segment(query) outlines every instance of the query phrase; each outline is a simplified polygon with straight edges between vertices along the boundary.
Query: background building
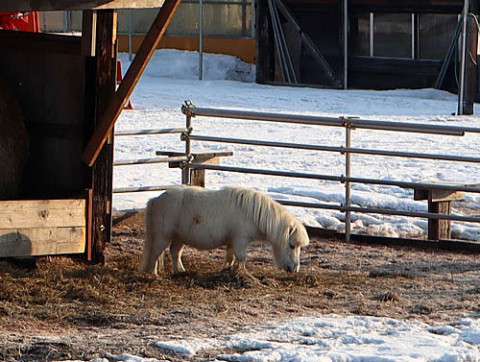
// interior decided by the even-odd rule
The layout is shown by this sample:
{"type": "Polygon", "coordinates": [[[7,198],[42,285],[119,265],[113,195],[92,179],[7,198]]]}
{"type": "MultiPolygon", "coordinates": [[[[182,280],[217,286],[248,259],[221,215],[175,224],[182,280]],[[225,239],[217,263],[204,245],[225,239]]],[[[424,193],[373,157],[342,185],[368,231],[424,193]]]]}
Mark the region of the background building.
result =
{"type": "MultiPolygon", "coordinates": [[[[252,13],[252,0],[205,0],[203,4],[203,51],[208,52],[234,55],[247,62],[255,63],[255,37],[252,13]]],[[[199,20],[199,1],[186,0],[181,3],[179,8],[167,30],[166,35],[158,47],[188,50],[199,50],[200,25],[199,20]]],[[[131,9],[129,10],[118,10],[118,39],[120,52],[136,51],[159,9],[131,9]]],[[[82,12],[45,12],[40,14],[40,22],[43,31],[58,32],[80,31],[82,12]]]]}

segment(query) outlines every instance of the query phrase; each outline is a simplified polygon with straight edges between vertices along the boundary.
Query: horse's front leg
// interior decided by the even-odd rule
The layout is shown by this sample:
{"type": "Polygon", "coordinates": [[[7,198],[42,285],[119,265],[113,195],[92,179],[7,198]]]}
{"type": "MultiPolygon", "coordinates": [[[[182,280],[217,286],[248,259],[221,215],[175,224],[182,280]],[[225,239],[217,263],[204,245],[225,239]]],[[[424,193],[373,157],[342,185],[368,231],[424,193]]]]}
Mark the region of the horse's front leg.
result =
{"type": "Polygon", "coordinates": [[[231,243],[227,244],[226,255],[225,268],[230,268],[234,265],[235,261],[235,258],[234,251],[231,243]]]}
{"type": "Polygon", "coordinates": [[[181,256],[183,251],[184,245],[181,241],[175,240],[171,243],[170,247],[170,251],[172,262],[172,269],[174,274],[178,273],[182,273],[186,271],[185,270],[183,264],[181,260],[181,256]]]}
{"type": "Polygon", "coordinates": [[[229,260],[229,252],[228,248],[231,248],[231,257],[230,262],[231,260],[232,266],[235,261],[236,260],[241,267],[245,268],[246,258],[246,251],[248,243],[248,240],[242,237],[238,237],[233,239],[231,243],[227,249],[227,263],[229,260]]]}
{"type": "MultiPolygon", "coordinates": [[[[232,258],[232,270],[237,276],[240,275],[248,283],[258,286],[262,286],[262,283],[252,274],[246,269],[246,251],[249,240],[245,238],[235,238],[231,244],[232,258]],[[237,263],[234,263],[235,259],[237,260],[237,263]]],[[[229,249],[227,246],[227,262],[229,254],[228,253],[229,249]]]]}

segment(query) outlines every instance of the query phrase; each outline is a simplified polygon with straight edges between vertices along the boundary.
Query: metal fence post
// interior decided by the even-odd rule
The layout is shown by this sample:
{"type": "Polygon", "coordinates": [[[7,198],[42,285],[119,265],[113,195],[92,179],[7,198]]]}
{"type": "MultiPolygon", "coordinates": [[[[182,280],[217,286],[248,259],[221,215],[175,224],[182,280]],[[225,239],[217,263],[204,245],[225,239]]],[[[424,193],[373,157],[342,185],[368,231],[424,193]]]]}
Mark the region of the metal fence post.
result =
{"type": "Polygon", "coordinates": [[[185,142],[185,155],[187,159],[184,163],[182,170],[182,184],[186,185],[190,185],[191,181],[191,174],[189,165],[192,161],[191,146],[191,141],[190,136],[192,128],[191,125],[191,121],[192,117],[191,108],[194,107],[193,103],[190,101],[185,101],[185,103],[182,107],[182,111],[186,116],[186,132],[182,133],[181,140],[185,142]]]}
{"type": "Polygon", "coordinates": [[[203,80],[203,67],[204,69],[203,63],[204,57],[203,40],[204,36],[203,31],[203,12],[204,8],[203,4],[203,0],[199,0],[199,21],[198,19],[199,25],[198,23],[199,29],[199,80],[203,80]]]}
{"type": "Polygon", "coordinates": [[[128,15],[128,29],[129,35],[128,33],[129,49],[129,60],[132,61],[133,57],[133,45],[134,21],[134,16],[133,9],[130,9],[128,15]]]}
{"type": "Polygon", "coordinates": [[[344,124],[346,132],[346,138],[345,142],[347,151],[345,153],[345,177],[348,179],[345,182],[345,199],[344,203],[345,211],[345,238],[346,242],[350,242],[351,238],[351,212],[349,209],[351,206],[351,184],[348,180],[351,176],[351,154],[349,151],[351,147],[351,136],[352,126],[347,117],[344,120],[344,124]]]}

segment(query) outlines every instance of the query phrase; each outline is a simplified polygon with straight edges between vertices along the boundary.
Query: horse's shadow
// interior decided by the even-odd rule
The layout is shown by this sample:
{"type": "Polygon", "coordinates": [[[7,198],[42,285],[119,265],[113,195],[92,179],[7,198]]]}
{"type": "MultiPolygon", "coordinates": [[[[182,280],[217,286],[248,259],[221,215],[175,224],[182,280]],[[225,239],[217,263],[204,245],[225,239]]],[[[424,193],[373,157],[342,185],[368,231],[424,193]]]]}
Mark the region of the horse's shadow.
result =
{"type": "Polygon", "coordinates": [[[244,268],[229,267],[216,272],[212,272],[200,275],[198,272],[183,272],[174,274],[170,277],[175,280],[182,280],[186,281],[191,285],[197,286],[206,289],[212,289],[228,287],[235,289],[246,289],[268,285],[268,280],[263,277],[259,279],[244,268]]]}

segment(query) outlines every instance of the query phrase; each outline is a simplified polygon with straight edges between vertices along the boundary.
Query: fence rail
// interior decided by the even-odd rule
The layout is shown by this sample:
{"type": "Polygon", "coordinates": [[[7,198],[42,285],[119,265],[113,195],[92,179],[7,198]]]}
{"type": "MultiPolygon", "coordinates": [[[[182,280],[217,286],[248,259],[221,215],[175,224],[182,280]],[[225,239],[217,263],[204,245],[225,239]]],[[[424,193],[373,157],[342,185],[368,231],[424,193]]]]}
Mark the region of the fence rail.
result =
{"type": "Polygon", "coordinates": [[[476,193],[480,193],[480,188],[476,186],[433,183],[406,182],[390,180],[371,179],[365,178],[341,176],[337,176],[286,171],[281,171],[261,169],[214,165],[190,163],[189,162],[188,167],[194,169],[200,169],[243,173],[258,174],[273,176],[289,177],[296,178],[313,179],[327,181],[335,181],[340,183],[344,183],[348,182],[353,183],[372,184],[388,186],[395,186],[403,188],[420,189],[433,189],[469,192],[476,193]]]}
{"type": "Polygon", "coordinates": [[[127,130],[115,131],[115,136],[138,136],[149,135],[170,134],[180,134],[189,131],[185,128],[168,128],[164,129],[154,129],[132,130],[127,130]]]}
{"type": "Polygon", "coordinates": [[[365,120],[355,117],[328,117],[290,114],[270,113],[237,110],[206,108],[195,107],[191,102],[187,102],[182,108],[182,112],[186,115],[192,117],[212,117],[260,121],[323,126],[346,127],[357,129],[364,129],[390,131],[434,134],[456,136],[462,136],[466,133],[480,133],[480,128],[455,126],[436,125],[401,122],[396,122],[365,120]]]}

